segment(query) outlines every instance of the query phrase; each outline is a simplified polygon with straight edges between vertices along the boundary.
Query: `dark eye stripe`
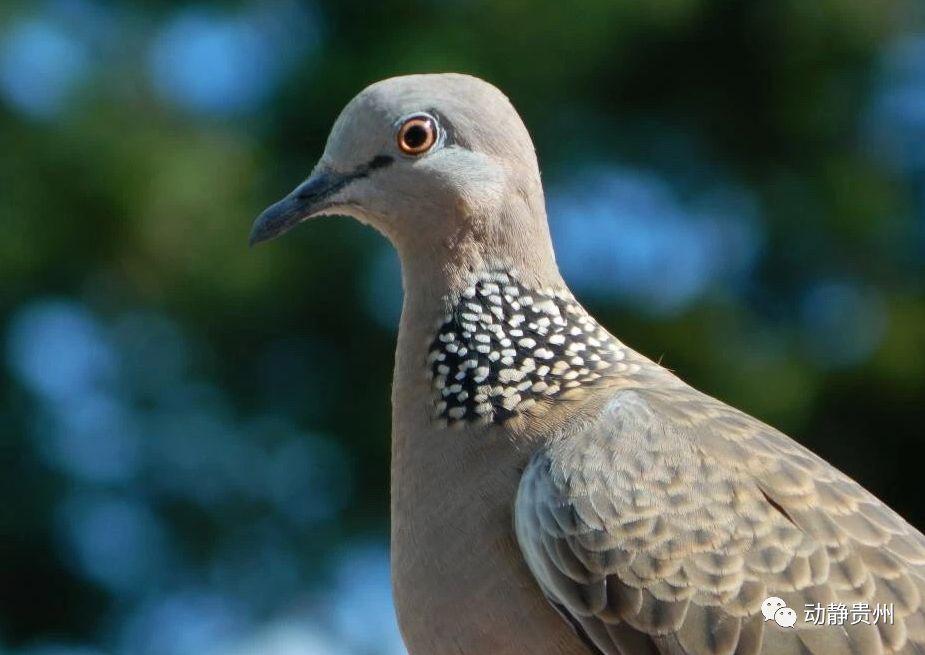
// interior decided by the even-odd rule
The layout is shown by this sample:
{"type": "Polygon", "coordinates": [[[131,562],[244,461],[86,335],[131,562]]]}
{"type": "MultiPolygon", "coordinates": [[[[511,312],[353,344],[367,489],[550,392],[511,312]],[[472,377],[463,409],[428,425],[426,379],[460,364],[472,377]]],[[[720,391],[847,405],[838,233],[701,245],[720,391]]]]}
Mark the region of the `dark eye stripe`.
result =
{"type": "Polygon", "coordinates": [[[378,155],[371,160],[366,166],[367,170],[373,170],[377,169],[382,168],[389,165],[394,161],[393,157],[386,155],[378,155]]]}

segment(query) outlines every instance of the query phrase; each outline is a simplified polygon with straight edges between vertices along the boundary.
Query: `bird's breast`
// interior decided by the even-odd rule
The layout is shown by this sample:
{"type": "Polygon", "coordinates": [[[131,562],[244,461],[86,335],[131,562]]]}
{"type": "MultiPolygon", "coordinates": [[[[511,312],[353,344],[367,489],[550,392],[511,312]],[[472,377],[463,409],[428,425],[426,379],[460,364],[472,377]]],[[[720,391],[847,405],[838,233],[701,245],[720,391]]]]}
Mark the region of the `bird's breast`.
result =
{"type": "Polygon", "coordinates": [[[451,429],[433,429],[416,433],[430,444],[415,443],[404,434],[396,434],[392,481],[392,569],[396,606],[402,632],[411,655],[453,653],[510,655],[526,653],[583,654],[571,629],[553,612],[527,568],[514,537],[512,511],[521,469],[528,456],[503,439],[483,441],[473,448],[471,442],[486,437],[451,429]]]}

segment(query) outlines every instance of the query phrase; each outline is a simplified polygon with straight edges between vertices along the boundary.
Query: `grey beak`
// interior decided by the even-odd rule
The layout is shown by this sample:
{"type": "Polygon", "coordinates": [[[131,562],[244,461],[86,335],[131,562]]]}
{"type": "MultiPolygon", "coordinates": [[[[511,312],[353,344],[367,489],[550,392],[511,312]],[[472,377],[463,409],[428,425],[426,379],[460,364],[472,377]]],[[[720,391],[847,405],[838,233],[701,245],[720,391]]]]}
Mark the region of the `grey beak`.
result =
{"type": "Polygon", "coordinates": [[[331,206],[328,201],[333,194],[347,184],[352,177],[326,172],[318,172],[307,179],[288,195],[262,212],[255,221],[250,234],[249,242],[251,246],[280,236],[300,223],[331,206]]]}

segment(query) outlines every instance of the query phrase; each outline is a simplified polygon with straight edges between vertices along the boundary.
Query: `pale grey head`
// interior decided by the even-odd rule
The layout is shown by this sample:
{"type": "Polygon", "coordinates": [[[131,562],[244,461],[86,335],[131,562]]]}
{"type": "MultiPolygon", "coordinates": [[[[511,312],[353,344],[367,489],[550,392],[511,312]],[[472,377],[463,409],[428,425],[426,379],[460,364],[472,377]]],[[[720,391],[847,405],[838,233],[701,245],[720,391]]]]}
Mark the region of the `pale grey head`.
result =
{"type": "Polygon", "coordinates": [[[277,237],[311,216],[343,213],[375,227],[389,238],[399,251],[405,267],[426,261],[469,269],[518,268],[535,271],[546,284],[558,281],[548,232],[542,189],[533,145],[525,126],[507,98],[493,86],[477,78],[456,74],[395,77],[370,85],[349,102],[335,122],[321,158],[310,177],[285,198],[265,211],[257,220],[251,234],[251,244],[277,237]]]}
{"type": "Polygon", "coordinates": [[[428,349],[409,364],[415,372],[425,365],[431,376],[434,417],[451,424],[504,422],[520,414],[540,415],[552,399],[579,387],[595,385],[609,369],[623,367],[624,348],[590,317],[565,288],[554,262],[535,150],[525,126],[507,98],[492,85],[467,75],[445,74],[392,78],[369,86],[346,106],[332,128],[323,156],[310,177],[285,198],[269,208],[256,220],[251,237],[252,244],[276,237],[313,215],[348,214],[382,231],[397,248],[402,261],[408,331],[422,331],[410,341],[428,349]],[[408,298],[417,298],[415,311],[408,312],[408,298]]]}

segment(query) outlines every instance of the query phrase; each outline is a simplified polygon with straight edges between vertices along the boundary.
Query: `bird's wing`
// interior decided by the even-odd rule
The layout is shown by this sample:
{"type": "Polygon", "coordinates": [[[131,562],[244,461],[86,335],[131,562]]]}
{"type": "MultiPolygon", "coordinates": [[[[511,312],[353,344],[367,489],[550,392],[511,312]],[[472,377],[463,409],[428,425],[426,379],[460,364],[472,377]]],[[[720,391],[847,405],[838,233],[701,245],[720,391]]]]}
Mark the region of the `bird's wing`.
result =
{"type": "Polygon", "coordinates": [[[638,390],[619,391],[593,425],[553,441],[534,455],[523,475],[516,500],[515,527],[523,556],[549,600],[605,655],[807,655],[925,653],[925,537],[858,484],[785,435],[732,408],[685,386],[666,393],[638,390]],[[760,606],[767,597],[777,596],[796,612],[796,625],[790,629],[764,619],[760,606]]]}

